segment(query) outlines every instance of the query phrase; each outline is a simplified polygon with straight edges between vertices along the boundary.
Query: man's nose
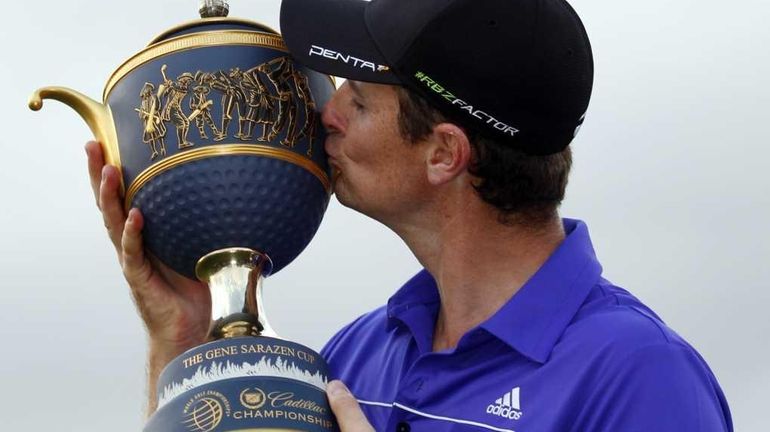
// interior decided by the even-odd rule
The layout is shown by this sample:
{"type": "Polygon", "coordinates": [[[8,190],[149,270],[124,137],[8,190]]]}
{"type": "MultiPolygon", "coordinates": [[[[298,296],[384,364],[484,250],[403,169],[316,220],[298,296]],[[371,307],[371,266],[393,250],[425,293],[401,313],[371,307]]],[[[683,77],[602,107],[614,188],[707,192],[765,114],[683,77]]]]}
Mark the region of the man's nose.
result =
{"type": "Polygon", "coordinates": [[[323,125],[326,130],[327,134],[332,134],[344,131],[345,125],[344,119],[336,108],[338,96],[338,92],[336,92],[324,107],[321,114],[321,120],[323,125]]]}

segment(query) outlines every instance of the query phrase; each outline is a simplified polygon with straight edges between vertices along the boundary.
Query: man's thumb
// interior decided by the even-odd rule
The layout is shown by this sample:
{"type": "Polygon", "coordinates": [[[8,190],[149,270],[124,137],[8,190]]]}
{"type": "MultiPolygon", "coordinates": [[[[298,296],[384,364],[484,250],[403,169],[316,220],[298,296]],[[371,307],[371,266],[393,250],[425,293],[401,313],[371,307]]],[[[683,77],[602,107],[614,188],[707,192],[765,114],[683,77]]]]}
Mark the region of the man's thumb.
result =
{"type": "Polygon", "coordinates": [[[341,381],[337,380],[328,383],[326,392],[333,412],[336,417],[342,432],[375,432],[369,423],[359,406],[358,402],[353,395],[341,381]]]}

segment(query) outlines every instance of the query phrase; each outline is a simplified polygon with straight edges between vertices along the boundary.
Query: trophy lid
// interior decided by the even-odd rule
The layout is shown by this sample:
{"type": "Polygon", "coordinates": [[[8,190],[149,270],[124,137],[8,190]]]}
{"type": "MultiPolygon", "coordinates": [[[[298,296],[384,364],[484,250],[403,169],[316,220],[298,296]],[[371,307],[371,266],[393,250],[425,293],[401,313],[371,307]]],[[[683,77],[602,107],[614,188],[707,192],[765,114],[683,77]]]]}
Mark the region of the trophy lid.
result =
{"type": "Polygon", "coordinates": [[[228,18],[229,10],[229,6],[227,0],[199,0],[199,13],[202,18],[182,23],[164,31],[155,37],[149,42],[148,47],[171,38],[193,32],[199,32],[223,30],[240,30],[255,31],[275,34],[279,34],[276,30],[264,24],[245,19],[235,18],[228,18]]]}

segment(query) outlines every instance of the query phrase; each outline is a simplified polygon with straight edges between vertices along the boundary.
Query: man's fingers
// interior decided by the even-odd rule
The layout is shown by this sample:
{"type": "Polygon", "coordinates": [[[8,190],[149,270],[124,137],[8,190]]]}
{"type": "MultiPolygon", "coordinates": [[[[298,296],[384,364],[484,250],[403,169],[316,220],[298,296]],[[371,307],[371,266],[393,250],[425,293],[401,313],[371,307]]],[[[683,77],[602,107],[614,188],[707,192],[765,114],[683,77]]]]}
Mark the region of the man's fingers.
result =
{"type": "Polygon", "coordinates": [[[110,238],[119,253],[121,249],[121,238],[123,233],[125,220],[125,215],[119,194],[119,174],[116,168],[112,166],[105,165],[102,170],[99,192],[99,206],[103,216],[104,224],[107,229],[110,238]]]}
{"type": "MultiPolygon", "coordinates": [[[[150,264],[144,253],[141,232],[143,225],[143,217],[138,209],[135,208],[130,211],[123,230],[121,243],[122,261],[123,272],[130,286],[135,287],[145,287],[152,271],[150,264]]],[[[143,293],[136,293],[140,295],[143,293]]]]}
{"type": "Polygon", "coordinates": [[[102,150],[100,144],[95,141],[88,141],[85,146],[85,150],[87,155],[89,176],[92,189],[97,206],[100,206],[99,200],[99,196],[102,172],[103,167],[105,163],[102,150]]]}
{"type": "Polygon", "coordinates": [[[332,409],[337,419],[341,432],[374,432],[374,430],[366,418],[354,396],[341,381],[336,380],[330,382],[327,386],[327,395],[332,409]]]}

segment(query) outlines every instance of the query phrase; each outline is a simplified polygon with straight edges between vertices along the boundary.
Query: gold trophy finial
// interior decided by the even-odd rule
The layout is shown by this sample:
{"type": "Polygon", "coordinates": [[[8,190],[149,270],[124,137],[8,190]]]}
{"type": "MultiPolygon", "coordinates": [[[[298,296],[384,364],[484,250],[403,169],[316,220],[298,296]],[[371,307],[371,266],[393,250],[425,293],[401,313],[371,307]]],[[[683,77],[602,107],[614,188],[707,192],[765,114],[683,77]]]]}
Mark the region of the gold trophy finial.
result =
{"type": "Polygon", "coordinates": [[[199,5],[199,12],[202,18],[227,17],[229,12],[229,8],[228,4],[226,0],[200,0],[199,5]]]}

